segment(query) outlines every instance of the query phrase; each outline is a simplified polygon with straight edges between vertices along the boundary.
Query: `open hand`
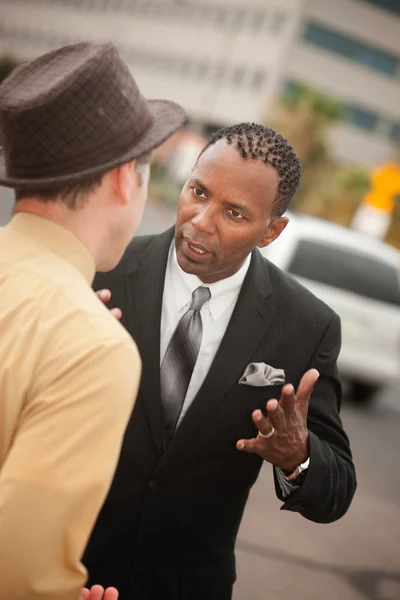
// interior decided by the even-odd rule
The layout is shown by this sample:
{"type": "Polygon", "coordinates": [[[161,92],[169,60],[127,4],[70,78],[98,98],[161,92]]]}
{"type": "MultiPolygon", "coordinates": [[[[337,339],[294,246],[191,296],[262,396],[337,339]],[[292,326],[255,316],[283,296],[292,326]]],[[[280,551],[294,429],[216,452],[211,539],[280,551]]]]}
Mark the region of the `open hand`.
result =
{"type": "Polygon", "coordinates": [[[307,416],[311,394],[319,375],[318,370],[312,369],[304,373],[296,393],[292,384],[288,384],[283,387],[279,402],[275,399],[270,400],[266,403],[267,417],[259,410],[253,412],[252,418],[258,430],[265,436],[273,432],[270,437],[266,438],[259,435],[255,438],[237,441],[237,449],[251,453],[257,453],[265,460],[286,472],[291,473],[308,458],[308,441],[307,416]]]}
{"type": "MultiPolygon", "coordinates": [[[[110,290],[106,289],[104,289],[96,292],[97,295],[101,301],[105,304],[109,302],[111,298],[111,294],[110,290]]],[[[118,308],[114,308],[109,311],[119,320],[120,320],[122,316],[122,310],[118,308]]]]}
{"type": "Polygon", "coordinates": [[[81,594],[81,600],[118,600],[119,593],[115,588],[111,587],[104,590],[103,586],[97,585],[93,585],[90,590],[87,588],[83,588],[81,594]]]}

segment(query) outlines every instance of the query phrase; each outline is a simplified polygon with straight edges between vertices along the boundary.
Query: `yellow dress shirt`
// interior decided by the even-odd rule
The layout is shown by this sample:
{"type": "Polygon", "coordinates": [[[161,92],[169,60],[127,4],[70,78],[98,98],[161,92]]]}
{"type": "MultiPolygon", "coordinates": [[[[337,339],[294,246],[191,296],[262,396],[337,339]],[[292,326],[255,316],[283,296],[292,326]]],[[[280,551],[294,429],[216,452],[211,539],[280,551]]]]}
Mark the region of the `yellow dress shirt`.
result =
{"type": "Polygon", "coordinates": [[[113,476],[120,450],[123,434],[134,405],[140,379],[141,363],[137,348],[128,334],[91,290],[95,267],[88,251],[72,233],[46,219],[27,213],[17,213],[9,225],[0,230],[0,600],[77,600],[87,576],[81,557],[113,476]]]}

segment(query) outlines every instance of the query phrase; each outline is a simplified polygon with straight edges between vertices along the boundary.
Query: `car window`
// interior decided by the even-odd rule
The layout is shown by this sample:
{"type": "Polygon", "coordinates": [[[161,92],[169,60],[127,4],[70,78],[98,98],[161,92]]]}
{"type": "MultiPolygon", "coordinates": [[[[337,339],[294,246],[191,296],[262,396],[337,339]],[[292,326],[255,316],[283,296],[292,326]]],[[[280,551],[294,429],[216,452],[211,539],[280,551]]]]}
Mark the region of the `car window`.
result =
{"type": "Polygon", "coordinates": [[[326,245],[314,241],[300,240],[288,268],[289,272],[295,275],[355,293],[366,297],[396,305],[400,305],[400,292],[399,273],[395,268],[380,260],[363,254],[357,253],[353,250],[326,245]]]}

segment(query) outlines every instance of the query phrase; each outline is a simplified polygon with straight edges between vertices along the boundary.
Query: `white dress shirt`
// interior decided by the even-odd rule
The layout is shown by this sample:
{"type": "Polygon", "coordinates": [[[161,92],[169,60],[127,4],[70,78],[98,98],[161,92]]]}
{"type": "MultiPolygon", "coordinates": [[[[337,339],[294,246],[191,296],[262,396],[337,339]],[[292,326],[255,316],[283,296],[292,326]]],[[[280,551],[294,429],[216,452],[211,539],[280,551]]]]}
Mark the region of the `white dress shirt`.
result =
{"type": "Polygon", "coordinates": [[[167,267],[164,287],[162,307],[160,345],[161,365],[172,336],[181,318],[187,311],[191,303],[193,291],[200,286],[208,287],[211,294],[210,300],[205,303],[200,311],[203,325],[203,332],[201,344],[197,360],[192,375],[178,422],[178,427],[200,388],[210,368],[226,330],[234,309],[240,290],[250,264],[251,256],[248,256],[240,269],[230,277],[211,284],[204,284],[197,276],[184,272],[180,267],[177,261],[174,242],[170,250],[167,267]]]}
{"type": "MultiPolygon", "coordinates": [[[[211,294],[210,300],[205,303],[200,311],[203,325],[203,331],[200,349],[187,391],[177,426],[179,426],[187,411],[197,394],[210,368],[226,330],[238,298],[240,290],[250,265],[251,255],[246,258],[241,268],[231,277],[209,284],[205,284],[195,275],[189,274],[182,270],[177,261],[174,240],[170,249],[167,266],[163,294],[160,339],[160,367],[163,360],[171,338],[181,318],[187,311],[191,303],[193,291],[200,286],[208,287],[211,294]]],[[[285,480],[279,469],[276,469],[280,485],[284,494],[288,496],[296,487],[285,480]]]]}

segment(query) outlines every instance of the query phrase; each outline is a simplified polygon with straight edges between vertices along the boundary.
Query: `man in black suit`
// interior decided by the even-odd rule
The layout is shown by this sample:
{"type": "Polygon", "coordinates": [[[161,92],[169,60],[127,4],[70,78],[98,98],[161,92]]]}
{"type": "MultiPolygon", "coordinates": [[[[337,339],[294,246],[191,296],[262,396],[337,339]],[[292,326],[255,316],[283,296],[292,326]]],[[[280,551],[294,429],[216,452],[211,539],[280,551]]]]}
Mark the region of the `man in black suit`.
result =
{"type": "Polygon", "coordinates": [[[95,289],[109,288],[114,304],[122,308],[122,321],[138,345],[143,361],[142,381],[134,413],[127,428],[117,472],[83,558],[95,583],[119,588],[121,600],[230,600],[235,576],[234,545],[247,498],[265,460],[272,464],[277,497],[283,502],[282,509],[294,511],[315,522],[328,523],[338,519],[348,510],[357,484],[349,444],[340,419],[341,388],[336,362],[340,347],[340,320],[334,312],[289,276],[263,258],[257,248],[269,245],[284,229],[288,221],[283,215],[300,182],[300,164],[288,142],[269,128],[247,123],[217,131],[201,154],[180,196],[176,227],[160,235],[134,238],[119,266],[113,272],[96,276],[95,289]]]}

